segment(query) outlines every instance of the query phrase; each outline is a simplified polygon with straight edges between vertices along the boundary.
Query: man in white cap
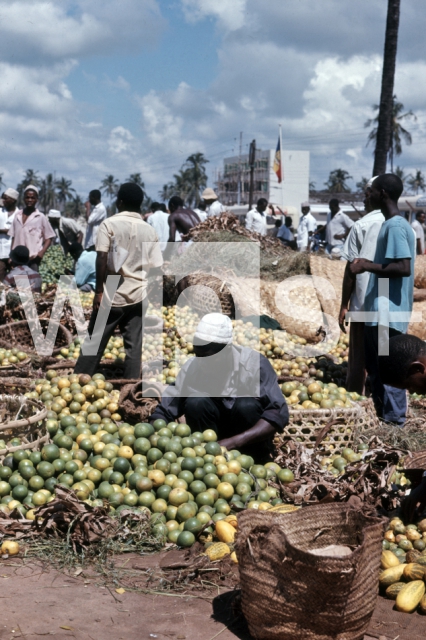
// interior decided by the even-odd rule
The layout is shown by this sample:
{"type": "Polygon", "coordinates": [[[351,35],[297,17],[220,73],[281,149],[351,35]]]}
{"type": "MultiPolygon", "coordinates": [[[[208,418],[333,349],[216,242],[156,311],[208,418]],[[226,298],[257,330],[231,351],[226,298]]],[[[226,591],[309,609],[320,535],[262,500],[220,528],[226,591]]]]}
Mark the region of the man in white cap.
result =
{"type": "Polygon", "coordinates": [[[220,216],[225,210],[223,206],[219,201],[217,195],[212,188],[206,188],[202,194],[202,198],[206,205],[206,209],[207,217],[220,216]]]}
{"type": "Polygon", "coordinates": [[[57,236],[57,242],[60,243],[66,256],[69,253],[71,245],[75,243],[81,244],[83,239],[83,232],[73,218],[64,217],[59,210],[51,209],[47,216],[49,221],[57,236]]]}
{"type": "MultiPolygon", "coordinates": [[[[348,311],[364,311],[365,296],[370,276],[368,272],[363,273],[355,276],[351,273],[350,266],[353,261],[359,258],[364,258],[373,262],[376,249],[378,235],[385,220],[383,213],[378,209],[373,211],[368,198],[375,176],[366,184],[364,203],[364,216],[353,225],[347,238],[342,253],[342,258],[347,260],[343,282],[339,324],[342,331],[346,333],[345,322],[345,316],[348,311]]],[[[363,394],[365,381],[364,334],[364,322],[352,322],[350,328],[349,358],[346,385],[347,390],[363,394]]]]}
{"type": "Polygon", "coordinates": [[[301,211],[302,215],[299,220],[297,231],[297,246],[299,251],[306,251],[309,249],[312,236],[317,229],[317,223],[314,217],[310,212],[310,207],[309,202],[303,202],[301,205],[301,211]]]}
{"type": "Polygon", "coordinates": [[[46,216],[36,208],[38,200],[38,189],[33,185],[28,185],[24,191],[24,207],[22,211],[18,211],[15,216],[8,234],[12,239],[12,249],[18,246],[26,246],[29,251],[29,261],[28,266],[33,270],[38,271],[40,263],[45,253],[56,236],[46,216]]]}
{"type": "Polygon", "coordinates": [[[19,194],[14,188],[7,188],[2,196],[3,206],[0,210],[0,282],[3,282],[9,269],[9,256],[11,248],[11,238],[7,235],[14,219],[17,209],[16,205],[19,195],[19,194]]]}
{"type": "Polygon", "coordinates": [[[161,418],[168,422],[175,421],[183,415],[193,431],[212,429],[217,433],[219,444],[229,450],[234,449],[249,453],[255,452],[257,459],[263,455],[275,432],[281,430],[288,422],[288,409],[278,383],[276,374],[268,360],[256,351],[232,343],[232,322],[228,317],[218,313],[206,314],[198,325],[194,337],[194,352],[196,357],[187,361],[177,376],[175,385],[167,387],[159,404],[151,417],[151,421],[161,418]]]}

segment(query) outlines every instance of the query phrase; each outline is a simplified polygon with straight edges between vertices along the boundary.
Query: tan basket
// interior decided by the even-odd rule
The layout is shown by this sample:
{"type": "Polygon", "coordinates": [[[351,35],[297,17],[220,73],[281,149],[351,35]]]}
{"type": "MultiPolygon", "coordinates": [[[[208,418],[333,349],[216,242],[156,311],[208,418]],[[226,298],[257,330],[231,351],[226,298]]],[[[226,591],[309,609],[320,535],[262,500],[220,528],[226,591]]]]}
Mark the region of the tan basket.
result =
{"type": "Polygon", "coordinates": [[[413,312],[420,312],[422,315],[422,322],[410,322],[408,330],[408,334],[414,335],[422,340],[426,340],[426,300],[422,301],[415,301],[413,304],[413,312]]]}
{"type": "Polygon", "coordinates": [[[417,288],[422,289],[426,288],[426,255],[417,255],[415,262],[415,269],[414,286],[417,288]]]}
{"type": "Polygon", "coordinates": [[[204,315],[209,313],[220,312],[229,316],[234,316],[234,305],[231,293],[225,281],[215,276],[200,272],[194,272],[186,278],[188,288],[197,285],[202,285],[205,289],[191,290],[188,291],[189,304],[197,311],[204,315]],[[218,299],[220,300],[221,309],[219,308],[218,299]]]}
{"type": "Polygon", "coordinates": [[[0,423],[0,439],[9,439],[17,437],[21,439],[21,445],[5,448],[0,450],[0,457],[1,461],[7,455],[16,451],[30,449],[35,450],[39,448],[49,441],[49,435],[45,429],[45,422],[47,415],[47,409],[41,402],[22,396],[2,395],[0,398],[0,410],[2,415],[15,413],[18,419],[10,420],[0,423]]]}
{"type": "Polygon", "coordinates": [[[292,440],[303,443],[308,448],[318,447],[321,443],[331,445],[337,448],[351,445],[355,441],[355,436],[369,429],[376,428],[379,424],[371,399],[362,403],[354,404],[354,408],[340,408],[309,410],[301,410],[289,408],[289,424],[284,428],[283,432],[277,435],[274,440],[275,446],[279,448],[292,440]]]}
{"type": "MultiPolygon", "coordinates": [[[[32,335],[27,320],[21,321],[0,326],[0,346],[7,349],[16,348],[30,354],[36,354],[32,335]]],[[[66,347],[73,341],[73,337],[70,331],[64,325],[59,324],[53,355],[56,355],[60,353],[61,348],[66,347]]],[[[41,327],[46,332],[50,321],[46,319],[40,319],[41,327]]]]}
{"type": "Polygon", "coordinates": [[[339,315],[343,280],[346,262],[342,260],[332,260],[324,256],[310,256],[310,268],[312,276],[317,277],[321,277],[330,282],[334,289],[335,293],[335,298],[327,298],[322,294],[320,285],[316,286],[317,294],[323,311],[337,320],[339,315]]]}

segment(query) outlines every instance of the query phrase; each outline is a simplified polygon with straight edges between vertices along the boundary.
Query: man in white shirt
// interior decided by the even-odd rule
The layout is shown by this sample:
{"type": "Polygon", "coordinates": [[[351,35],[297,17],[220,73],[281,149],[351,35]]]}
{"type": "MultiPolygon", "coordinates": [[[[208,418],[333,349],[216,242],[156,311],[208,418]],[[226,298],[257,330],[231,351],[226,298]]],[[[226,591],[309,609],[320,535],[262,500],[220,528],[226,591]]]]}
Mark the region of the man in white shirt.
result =
{"type": "Polygon", "coordinates": [[[301,211],[302,215],[299,221],[297,232],[297,246],[299,251],[304,251],[308,250],[310,243],[311,236],[314,234],[317,228],[317,223],[314,217],[310,212],[310,207],[309,202],[303,202],[301,205],[301,211]]]}
{"type": "MultiPolygon", "coordinates": [[[[345,321],[345,316],[348,311],[364,311],[364,304],[370,273],[366,272],[354,277],[350,270],[350,265],[355,259],[363,258],[370,261],[374,260],[378,236],[385,219],[383,213],[379,210],[371,210],[368,199],[364,200],[365,213],[361,219],[354,223],[350,231],[341,254],[342,259],[347,260],[342,289],[341,306],[339,316],[339,324],[342,331],[346,334],[345,321]]],[[[346,385],[347,390],[363,394],[365,381],[364,334],[364,322],[351,322],[350,331],[349,358],[346,385]]],[[[367,184],[366,195],[370,189],[374,179],[373,177],[367,184]]]]}
{"type": "Polygon", "coordinates": [[[206,201],[200,201],[198,205],[194,210],[197,214],[200,219],[201,222],[204,222],[207,218],[207,210],[206,212],[207,206],[205,202],[206,201]]]}
{"type": "Polygon", "coordinates": [[[416,255],[423,255],[425,251],[425,240],[424,225],[426,217],[424,211],[418,211],[416,214],[416,220],[412,222],[411,226],[415,232],[416,238],[416,255]]]}
{"type": "Polygon", "coordinates": [[[91,249],[95,246],[99,227],[102,222],[107,218],[106,208],[101,201],[101,192],[98,190],[92,190],[89,194],[89,199],[88,204],[95,208],[90,212],[90,206],[86,206],[86,213],[87,225],[85,242],[84,247],[87,250],[91,249]]]}
{"type": "Polygon", "coordinates": [[[266,216],[265,212],[268,206],[268,201],[264,198],[260,198],[257,202],[257,206],[248,212],[246,216],[246,222],[245,226],[247,230],[251,231],[256,232],[262,235],[266,235],[267,231],[267,227],[266,216]]]}
{"type": "Polygon", "coordinates": [[[47,217],[51,225],[57,236],[56,243],[61,245],[64,251],[65,255],[68,255],[71,245],[75,243],[81,244],[83,237],[83,233],[76,221],[74,219],[62,216],[61,212],[57,210],[51,209],[47,215],[47,217]]]}
{"type": "Polygon", "coordinates": [[[153,213],[149,217],[147,221],[149,225],[153,227],[157,234],[158,239],[160,244],[161,251],[164,252],[167,246],[169,235],[169,225],[168,223],[169,215],[167,212],[166,206],[162,203],[154,202],[151,208],[153,213]]]}
{"type": "Polygon", "coordinates": [[[333,256],[339,258],[343,249],[345,241],[354,223],[347,215],[340,210],[339,202],[336,198],[330,199],[329,206],[330,210],[327,216],[326,233],[326,252],[329,256],[333,256]]]}
{"type": "Polygon", "coordinates": [[[206,205],[206,209],[207,217],[220,216],[225,210],[223,206],[219,201],[217,196],[213,189],[207,187],[203,192],[201,197],[202,197],[206,205]]]}
{"type": "Polygon", "coordinates": [[[279,238],[284,245],[290,247],[294,249],[294,235],[291,230],[292,222],[292,218],[289,216],[285,216],[285,224],[278,229],[277,238],[279,238]]]}
{"type": "Polygon", "coordinates": [[[8,233],[14,219],[17,209],[16,205],[19,195],[17,190],[9,188],[2,194],[3,206],[0,210],[0,282],[3,282],[9,270],[9,255],[10,253],[12,240],[8,233]]]}

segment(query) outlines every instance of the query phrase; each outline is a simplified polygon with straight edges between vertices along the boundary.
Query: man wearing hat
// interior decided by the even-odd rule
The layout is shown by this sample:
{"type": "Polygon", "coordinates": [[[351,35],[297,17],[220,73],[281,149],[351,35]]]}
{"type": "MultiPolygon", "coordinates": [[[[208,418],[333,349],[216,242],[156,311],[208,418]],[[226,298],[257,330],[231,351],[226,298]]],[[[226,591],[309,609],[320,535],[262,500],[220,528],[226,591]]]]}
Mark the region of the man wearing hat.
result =
{"type": "Polygon", "coordinates": [[[64,217],[59,210],[51,209],[47,216],[49,221],[57,236],[57,240],[61,245],[66,256],[69,253],[71,245],[75,243],[81,244],[83,239],[83,233],[76,222],[72,218],[64,217]]]}
{"type": "Polygon", "coordinates": [[[176,379],[176,384],[166,387],[161,401],[151,417],[151,421],[161,418],[168,422],[175,421],[183,415],[193,431],[212,429],[217,433],[220,445],[243,452],[265,455],[274,433],[281,430],[288,422],[288,411],[286,403],[278,384],[276,374],[266,357],[251,349],[232,343],[232,322],[228,317],[218,313],[204,315],[197,327],[194,338],[194,352],[196,357],[189,360],[184,364],[176,379]]]}
{"type": "Polygon", "coordinates": [[[28,266],[33,270],[38,271],[41,260],[56,235],[51,226],[46,216],[36,208],[38,197],[38,189],[33,185],[28,185],[24,191],[24,207],[22,211],[18,211],[15,216],[8,234],[12,239],[12,248],[19,246],[24,246],[28,248],[29,252],[29,262],[28,266]]]}
{"type": "Polygon", "coordinates": [[[41,293],[42,280],[38,272],[32,269],[28,266],[29,258],[29,251],[27,247],[17,245],[10,253],[10,259],[12,264],[12,268],[9,274],[4,278],[4,284],[10,287],[16,288],[16,284],[15,277],[24,275],[28,278],[31,290],[32,292],[41,293]]]}
{"type": "Polygon", "coordinates": [[[309,202],[303,202],[301,205],[301,209],[302,215],[300,218],[297,230],[297,245],[299,251],[304,251],[308,250],[310,244],[310,240],[312,236],[315,232],[317,228],[317,224],[315,218],[310,212],[310,207],[309,202]]]}
{"type": "Polygon", "coordinates": [[[0,210],[0,282],[3,281],[9,269],[9,257],[11,246],[11,238],[7,235],[12,224],[17,209],[16,205],[19,195],[17,191],[11,187],[5,190],[2,196],[3,206],[0,210]]]}
{"type": "Polygon", "coordinates": [[[207,217],[220,216],[225,210],[222,204],[219,202],[218,197],[214,190],[210,188],[206,188],[202,194],[202,198],[206,205],[206,209],[207,217]]]}

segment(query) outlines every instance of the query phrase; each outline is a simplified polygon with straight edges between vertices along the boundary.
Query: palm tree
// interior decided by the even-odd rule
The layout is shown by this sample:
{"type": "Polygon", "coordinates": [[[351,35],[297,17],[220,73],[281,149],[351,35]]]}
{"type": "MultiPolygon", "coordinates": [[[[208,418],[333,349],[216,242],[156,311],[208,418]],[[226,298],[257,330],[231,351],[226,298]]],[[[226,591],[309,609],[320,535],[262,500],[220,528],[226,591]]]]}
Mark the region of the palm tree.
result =
{"type": "Polygon", "coordinates": [[[400,13],[400,0],[388,0],[387,17],[385,39],[380,102],[377,120],[377,129],[375,137],[376,144],[375,145],[373,176],[382,174],[386,172],[387,159],[389,151],[392,146],[392,116],[394,83],[399,23],[400,13]]]}
{"type": "Polygon", "coordinates": [[[401,180],[403,184],[404,187],[408,177],[405,173],[404,170],[404,169],[399,166],[397,166],[394,172],[401,180]]]}
{"type": "Polygon", "coordinates": [[[109,196],[111,202],[116,195],[119,187],[119,181],[113,175],[109,174],[102,181],[100,189],[103,193],[109,196]]]}
{"type": "Polygon", "coordinates": [[[420,191],[424,192],[426,189],[426,185],[425,178],[421,171],[422,170],[417,170],[415,175],[409,175],[407,179],[407,183],[416,194],[417,195],[420,191]]]}
{"type": "Polygon", "coordinates": [[[31,169],[27,169],[25,173],[23,179],[17,186],[18,192],[22,193],[27,186],[32,185],[39,187],[41,186],[41,180],[38,175],[38,171],[35,171],[31,169]]]}
{"type": "Polygon", "coordinates": [[[172,196],[176,194],[176,190],[175,183],[171,182],[170,183],[164,184],[162,190],[158,191],[160,199],[164,202],[168,202],[168,201],[172,196]]]}
{"type": "Polygon", "coordinates": [[[332,193],[349,193],[351,190],[346,183],[349,180],[353,179],[346,170],[338,169],[330,172],[329,176],[328,181],[324,183],[328,191],[332,193]]]}
{"type": "Polygon", "coordinates": [[[85,208],[84,203],[81,197],[77,193],[77,195],[65,204],[64,210],[67,215],[74,218],[83,217],[85,216],[85,208]]]}
{"type": "Polygon", "coordinates": [[[74,196],[75,192],[75,189],[71,187],[72,181],[62,177],[55,181],[55,186],[57,198],[58,202],[63,206],[67,200],[71,200],[74,196]]]}
{"type": "Polygon", "coordinates": [[[364,192],[367,186],[369,180],[370,179],[363,176],[360,181],[356,183],[356,186],[359,192],[364,192]]]}
{"type": "Polygon", "coordinates": [[[186,196],[186,200],[189,206],[194,206],[192,205],[199,203],[201,191],[207,186],[207,176],[205,166],[209,161],[205,158],[203,153],[198,152],[189,156],[181,169],[181,173],[184,177],[186,196]]]}
{"type": "Polygon", "coordinates": [[[139,186],[144,190],[146,188],[142,179],[141,173],[133,173],[135,174],[131,174],[127,179],[126,182],[129,182],[137,184],[139,186]]]}
{"type": "Polygon", "coordinates": [[[174,190],[175,194],[181,197],[185,202],[191,186],[188,180],[188,175],[185,170],[181,168],[178,174],[174,174],[174,190]]]}
{"type": "Polygon", "coordinates": [[[3,173],[0,173],[0,190],[1,188],[6,186],[3,180],[3,173]]]}
{"type": "Polygon", "coordinates": [[[41,181],[40,188],[39,199],[44,212],[46,213],[50,208],[55,208],[56,204],[56,199],[55,186],[52,172],[50,173],[41,181]]]}
{"type": "MultiPolygon", "coordinates": [[[[411,145],[412,141],[412,137],[408,130],[403,127],[401,122],[408,118],[414,118],[416,121],[416,116],[411,110],[403,113],[404,109],[403,103],[397,101],[397,96],[393,95],[393,104],[391,118],[391,124],[390,143],[388,149],[388,154],[391,166],[391,172],[393,172],[393,163],[394,155],[399,156],[402,152],[402,138],[407,145],[411,145]]],[[[369,127],[373,124],[375,124],[368,137],[367,146],[371,140],[372,142],[377,140],[380,112],[374,119],[370,119],[365,122],[365,127],[369,127]]],[[[379,111],[379,106],[374,104],[373,109],[379,111]]]]}

